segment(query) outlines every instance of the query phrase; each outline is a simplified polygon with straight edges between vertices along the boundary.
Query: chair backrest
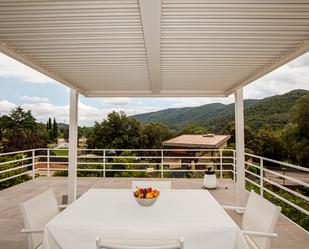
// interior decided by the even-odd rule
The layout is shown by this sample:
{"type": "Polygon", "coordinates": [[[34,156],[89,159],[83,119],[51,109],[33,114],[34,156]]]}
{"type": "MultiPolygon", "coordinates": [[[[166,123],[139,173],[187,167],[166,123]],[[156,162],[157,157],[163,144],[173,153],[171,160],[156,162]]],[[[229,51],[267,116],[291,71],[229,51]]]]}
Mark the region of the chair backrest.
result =
{"type": "Polygon", "coordinates": [[[117,239],[101,239],[98,235],[96,241],[97,249],[183,249],[184,247],[184,242],[183,238],[177,239],[166,240],[162,239],[125,239],[121,238],[117,239]]]}
{"type": "MultiPolygon", "coordinates": [[[[252,190],[250,193],[245,209],[242,222],[242,229],[246,230],[269,233],[273,233],[276,224],[278,220],[281,208],[273,204],[264,198],[257,194],[252,190]]],[[[254,236],[250,236],[251,240],[261,249],[270,249],[271,238],[262,237],[254,236]]]]}
{"type": "Polygon", "coordinates": [[[166,189],[166,190],[171,189],[171,181],[132,181],[131,186],[131,187],[133,191],[137,188],[135,187],[144,188],[151,187],[159,190],[166,189]]]}
{"type": "MultiPolygon", "coordinates": [[[[53,189],[50,189],[20,204],[21,211],[25,228],[44,228],[45,224],[58,214],[59,210],[56,197],[53,189]]],[[[43,238],[41,233],[34,233],[28,235],[28,248],[31,249],[35,248],[41,243],[43,238]]]]}

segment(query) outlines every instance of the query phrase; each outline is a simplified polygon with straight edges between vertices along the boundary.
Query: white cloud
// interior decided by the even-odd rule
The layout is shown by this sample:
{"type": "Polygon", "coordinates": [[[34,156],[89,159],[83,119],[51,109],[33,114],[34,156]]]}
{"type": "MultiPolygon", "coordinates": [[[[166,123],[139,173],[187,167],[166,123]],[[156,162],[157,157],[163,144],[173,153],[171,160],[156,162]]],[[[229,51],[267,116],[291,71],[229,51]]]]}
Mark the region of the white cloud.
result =
{"type": "Polygon", "coordinates": [[[79,125],[86,126],[91,125],[95,122],[93,121],[102,121],[103,118],[106,118],[107,114],[108,114],[109,110],[105,109],[101,109],[96,107],[84,104],[81,102],[79,102],[78,114],[79,116],[79,125]]]}
{"type": "MultiPolygon", "coordinates": [[[[118,107],[116,108],[111,107],[109,108],[100,108],[90,105],[85,104],[80,101],[79,104],[78,114],[79,116],[79,126],[89,126],[93,125],[96,120],[100,122],[107,117],[108,113],[115,111],[124,111],[128,115],[133,115],[157,110],[162,109],[154,106],[146,106],[123,108],[118,107]]],[[[44,124],[49,117],[56,117],[57,122],[62,122],[69,123],[69,105],[54,105],[50,103],[44,102],[39,103],[25,103],[20,106],[26,111],[30,110],[34,116],[39,122],[44,122],[44,124]]],[[[8,114],[11,110],[18,105],[3,99],[0,103],[0,110],[1,114],[8,114]]]]}
{"type": "Polygon", "coordinates": [[[49,101],[49,99],[45,97],[31,96],[22,96],[21,99],[21,101],[23,101],[27,103],[48,103],[49,101]]]}
{"type": "Polygon", "coordinates": [[[38,121],[44,122],[46,121],[48,117],[56,117],[57,121],[62,123],[65,119],[68,123],[69,110],[69,106],[67,105],[63,106],[59,106],[48,103],[26,103],[21,105],[22,108],[26,110],[31,110],[33,114],[38,121]]]}
{"type": "Polygon", "coordinates": [[[6,100],[0,100],[0,111],[1,115],[8,114],[11,110],[12,109],[16,107],[16,105],[15,104],[10,102],[6,100]]]}
{"type": "Polygon", "coordinates": [[[244,89],[244,94],[245,98],[262,98],[273,95],[282,94],[295,89],[305,89],[309,90],[309,53],[308,53],[281,67],[248,85],[244,89]]]}
{"type": "Polygon", "coordinates": [[[54,80],[42,74],[23,64],[1,53],[0,54],[0,77],[12,77],[20,80],[32,83],[38,83],[42,84],[46,83],[55,82],[54,80]]]}

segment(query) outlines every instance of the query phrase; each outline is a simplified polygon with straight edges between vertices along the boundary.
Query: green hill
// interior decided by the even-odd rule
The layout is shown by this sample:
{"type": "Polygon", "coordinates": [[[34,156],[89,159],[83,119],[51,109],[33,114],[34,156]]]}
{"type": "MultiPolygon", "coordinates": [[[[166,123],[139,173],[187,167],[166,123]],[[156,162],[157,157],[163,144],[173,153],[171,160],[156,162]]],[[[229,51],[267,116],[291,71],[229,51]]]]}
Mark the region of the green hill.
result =
{"type": "Polygon", "coordinates": [[[63,123],[58,123],[58,128],[63,129],[68,129],[69,128],[69,124],[63,123]]]}
{"type": "MultiPolygon", "coordinates": [[[[196,107],[172,108],[159,111],[131,116],[145,123],[154,122],[158,122],[163,123],[172,128],[179,129],[190,123],[194,123],[198,125],[206,127],[215,131],[219,131],[227,124],[234,121],[234,103],[226,105],[219,103],[212,104],[209,104],[196,107]]],[[[304,90],[294,90],[282,95],[278,95],[261,99],[248,99],[244,101],[245,119],[246,124],[257,129],[266,123],[273,127],[274,129],[283,127],[288,121],[288,113],[295,104],[297,100],[309,91],[304,90]]]]}

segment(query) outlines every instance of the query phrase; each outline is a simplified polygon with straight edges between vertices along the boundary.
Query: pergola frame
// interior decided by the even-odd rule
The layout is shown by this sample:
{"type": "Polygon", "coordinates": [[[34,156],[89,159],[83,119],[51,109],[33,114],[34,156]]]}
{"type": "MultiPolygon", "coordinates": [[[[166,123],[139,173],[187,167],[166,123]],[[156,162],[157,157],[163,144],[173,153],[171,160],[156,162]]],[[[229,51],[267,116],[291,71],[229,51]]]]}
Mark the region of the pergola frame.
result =
{"type": "Polygon", "coordinates": [[[68,190],[69,202],[75,201],[76,195],[77,143],[78,111],[78,94],[88,97],[145,97],[149,96],[164,97],[224,97],[235,94],[236,153],[237,185],[237,201],[239,205],[243,204],[245,192],[243,87],[255,80],[309,51],[309,0],[273,0],[269,1],[253,0],[241,0],[234,2],[222,0],[213,1],[201,0],[113,0],[99,1],[95,0],[79,1],[28,1],[19,0],[15,1],[0,1],[0,52],[9,56],[71,88],[70,99],[69,172],[68,190]]]}

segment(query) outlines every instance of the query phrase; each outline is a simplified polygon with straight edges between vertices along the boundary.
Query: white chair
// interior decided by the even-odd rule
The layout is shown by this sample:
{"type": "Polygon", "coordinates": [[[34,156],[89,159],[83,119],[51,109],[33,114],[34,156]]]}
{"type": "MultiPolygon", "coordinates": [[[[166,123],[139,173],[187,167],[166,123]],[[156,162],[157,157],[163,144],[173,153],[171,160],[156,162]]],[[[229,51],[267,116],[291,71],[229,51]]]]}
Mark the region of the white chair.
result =
{"type": "Polygon", "coordinates": [[[237,210],[243,213],[242,226],[242,232],[246,238],[248,243],[252,248],[257,249],[270,249],[271,238],[277,237],[277,235],[274,231],[276,225],[281,211],[281,207],[276,206],[264,198],[257,194],[252,190],[247,201],[245,208],[241,207],[223,206],[223,208],[228,209],[232,209],[237,210]]]}
{"type": "Polygon", "coordinates": [[[122,239],[124,238],[118,239],[111,239],[105,240],[100,238],[98,235],[96,241],[97,249],[183,249],[184,247],[184,242],[183,238],[181,238],[177,240],[165,240],[159,239],[161,240],[155,239],[157,240],[151,239],[122,239]]]}
{"type": "Polygon", "coordinates": [[[132,181],[131,186],[131,187],[133,191],[137,188],[135,187],[142,188],[146,188],[150,187],[160,190],[166,189],[164,190],[170,190],[171,188],[171,181],[132,181]]]}
{"type": "Polygon", "coordinates": [[[57,215],[60,211],[60,209],[66,207],[66,205],[58,205],[56,197],[53,189],[50,189],[24,202],[19,204],[21,211],[25,228],[20,231],[23,233],[27,233],[28,245],[28,249],[37,249],[42,248],[43,233],[45,224],[57,215]]]}

